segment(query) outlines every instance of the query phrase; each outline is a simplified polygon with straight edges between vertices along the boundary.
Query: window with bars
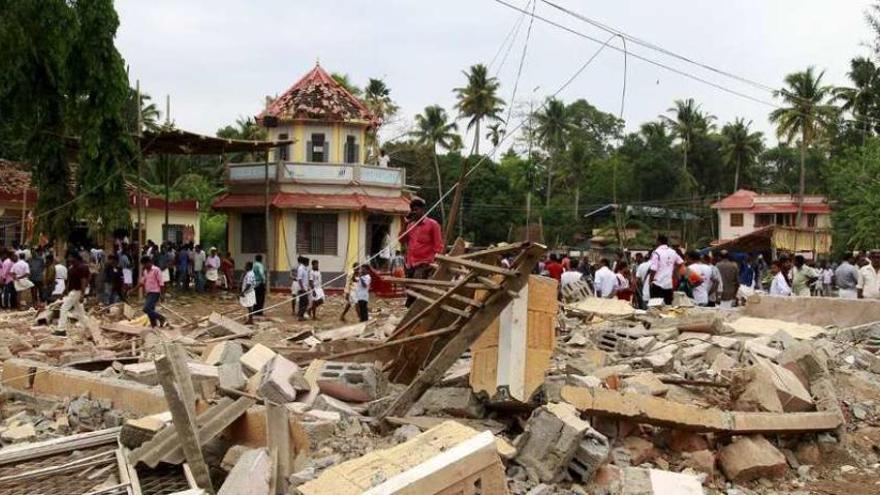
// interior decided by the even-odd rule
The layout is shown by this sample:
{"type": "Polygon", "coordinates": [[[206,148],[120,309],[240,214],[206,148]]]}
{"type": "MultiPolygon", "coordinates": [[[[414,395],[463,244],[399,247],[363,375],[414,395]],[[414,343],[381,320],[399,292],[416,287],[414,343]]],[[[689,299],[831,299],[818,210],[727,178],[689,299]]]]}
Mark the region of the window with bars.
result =
{"type": "Polygon", "coordinates": [[[308,161],[313,162],[322,163],[327,161],[328,154],[328,146],[325,139],[325,134],[321,133],[311,134],[311,140],[307,142],[308,156],[308,161]]]}
{"type": "Polygon", "coordinates": [[[744,213],[730,213],[730,227],[742,227],[744,224],[744,213]]]}
{"type": "Polygon", "coordinates": [[[315,214],[297,213],[297,254],[328,255],[337,255],[338,235],[338,214],[315,214]]]}
{"type": "Polygon", "coordinates": [[[264,213],[242,213],[241,217],[240,244],[242,253],[262,253],[266,251],[266,225],[264,213]]]}
{"type": "Polygon", "coordinates": [[[344,149],[344,162],[347,164],[351,164],[358,163],[359,151],[359,146],[357,143],[355,136],[347,136],[344,149]]]}
{"type": "MultiPolygon", "coordinates": [[[[288,161],[289,159],[290,145],[280,146],[277,150],[278,156],[278,160],[283,161],[288,161]]],[[[284,133],[278,135],[278,140],[280,141],[289,140],[288,134],[284,133]]]]}
{"type": "Polygon", "coordinates": [[[163,224],[162,229],[163,235],[162,239],[177,244],[181,244],[185,242],[185,238],[184,234],[187,226],[180,224],[163,224]]]}

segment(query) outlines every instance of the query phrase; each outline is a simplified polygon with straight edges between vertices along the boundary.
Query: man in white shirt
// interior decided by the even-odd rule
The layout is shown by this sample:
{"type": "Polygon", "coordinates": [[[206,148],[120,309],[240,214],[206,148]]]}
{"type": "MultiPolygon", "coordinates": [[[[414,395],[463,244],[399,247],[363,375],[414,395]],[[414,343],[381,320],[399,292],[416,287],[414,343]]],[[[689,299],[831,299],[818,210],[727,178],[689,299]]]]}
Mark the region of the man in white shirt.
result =
{"type": "Polygon", "coordinates": [[[309,306],[309,259],[303,256],[298,256],[298,266],[296,272],[296,279],[295,281],[297,301],[297,317],[299,321],[304,321],[306,312],[309,306]]]}
{"type": "Polygon", "coordinates": [[[773,277],[770,288],[770,295],[775,296],[788,296],[792,295],[792,291],[785,273],[783,262],[777,261],[771,265],[771,272],[773,277]]]}
{"type": "Polygon", "coordinates": [[[870,256],[870,261],[864,260],[862,265],[859,269],[859,273],[857,291],[859,299],[876,299],[880,298],[880,281],[878,281],[878,268],[880,268],[880,253],[872,252],[870,256]]]}
{"type": "Polygon", "coordinates": [[[649,280],[651,285],[650,290],[650,294],[652,298],[663,298],[665,305],[671,305],[673,298],[673,279],[677,273],[677,267],[683,264],[684,260],[679,256],[677,252],[668,246],[668,239],[664,234],[658,237],[658,245],[650,257],[649,280]]]}
{"type": "Polygon", "coordinates": [[[650,259],[653,253],[649,253],[648,257],[642,262],[637,265],[635,275],[638,282],[638,286],[636,290],[640,291],[641,307],[640,309],[645,309],[651,297],[650,292],[650,287],[649,274],[651,262],[650,259]]]}
{"type": "Polygon", "coordinates": [[[356,281],[355,296],[359,318],[361,322],[366,322],[369,318],[368,301],[369,303],[369,290],[371,283],[370,267],[366,263],[360,267],[356,281]]]}
{"type": "Polygon", "coordinates": [[[11,269],[14,286],[16,293],[16,297],[14,302],[16,305],[16,309],[20,308],[23,302],[24,297],[28,294],[33,284],[29,279],[30,275],[30,268],[26,260],[13,252],[12,258],[13,262],[11,269]]]}
{"type": "Polygon", "coordinates": [[[384,149],[381,149],[380,152],[378,159],[378,166],[381,167],[388,167],[390,162],[390,156],[387,155],[384,149]]]}
{"type": "MultiPolygon", "coordinates": [[[[712,278],[712,268],[703,262],[699,253],[694,250],[687,255],[689,261],[688,270],[692,273],[699,277],[699,283],[693,285],[691,289],[694,301],[697,305],[705,307],[709,305],[709,293],[713,283],[712,278]]],[[[689,282],[693,283],[697,279],[689,276],[689,282]]]]}
{"type": "Polygon", "coordinates": [[[600,262],[600,268],[594,273],[594,281],[596,293],[596,296],[602,298],[612,298],[616,292],[617,286],[617,277],[615,273],[611,271],[609,267],[610,263],[608,259],[603,258],[600,262]]]}
{"type": "MultiPolygon", "coordinates": [[[[561,275],[560,284],[560,290],[564,287],[574,284],[578,282],[582,279],[582,274],[579,270],[579,263],[577,260],[573,260],[570,265],[568,269],[561,275]]],[[[506,268],[510,268],[509,264],[506,268]]],[[[503,266],[503,259],[502,264],[503,266]]]]}

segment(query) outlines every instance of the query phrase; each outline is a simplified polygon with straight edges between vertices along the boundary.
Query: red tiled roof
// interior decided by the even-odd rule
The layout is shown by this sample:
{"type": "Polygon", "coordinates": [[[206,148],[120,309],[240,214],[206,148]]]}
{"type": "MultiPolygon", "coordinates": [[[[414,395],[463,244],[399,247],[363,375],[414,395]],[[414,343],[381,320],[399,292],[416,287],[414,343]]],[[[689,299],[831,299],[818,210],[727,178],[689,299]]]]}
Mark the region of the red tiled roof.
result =
{"type": "MultiPolygon", "coordinates": [[[[755,213],[793,213],[797,211],[797,202],[796,197],[786,194],[761,194],[749,190],[742,189],[710,205],[715,209],[725,209],[748,210],[755,213]],[[788,201],[770,202],[760,201],[768,199],[783,199],[788,201]]],[[[823,196],[806,195],[805,198],[822,198],[822,203],[809,202],[804,204],[804,212],[811,213],[830,213],[830,207],[823,196]]]]}
{"type": "MultiPolygon", "coordinates": [[[[325,194],[290,193],[276,193],[270,199],[270,206],[283,209],[318,210],[359,210],[403,214],[409,212],[409,200],[404,197],[380,197],[357,194],[343,194],[339,195],[325,194]]],[[[213,203],[212,207],[216,209],[228,209],[257,208],[264,207],[264,196],[259,194],[226,194],[213,203]]]]}
{"type": "Polygon", "coordinates": [[[380,122],[362,102],[332,78],[329,74],[317,65],[289,89],[273,101],[262,113],[257,116],[258,121],[262,123],[265,117],[274,117],[280,120],[295,120],[356,121],[366,122],[373,126],[380,122]]]}

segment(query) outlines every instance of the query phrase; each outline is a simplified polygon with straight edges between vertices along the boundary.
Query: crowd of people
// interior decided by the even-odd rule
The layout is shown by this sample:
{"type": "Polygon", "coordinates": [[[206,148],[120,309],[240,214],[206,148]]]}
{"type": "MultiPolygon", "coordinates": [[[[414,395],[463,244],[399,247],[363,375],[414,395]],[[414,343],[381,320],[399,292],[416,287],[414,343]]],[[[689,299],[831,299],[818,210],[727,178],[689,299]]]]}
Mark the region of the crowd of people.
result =
{"type": "Polygon", "coordinates": [[[597,297],[622,299],[631,302],[635,307],[645,309],[651,299],[659,299],[670,305],[676,292],[684,293],[699,306],[734,307],[756,291],[765,292],[775,296],[828,297],[880,299],[880,252],[851,254],[843,258],[839,264],[828,261],[813,262],[800,255],[781,254],[769,263],[762,253],[733,253],[725,250],[715,251],[711,250],[684,252],[678,247],[670,246],[667,237],[660,235],[654,249],[646,254],[640,252],[631,257],[620,253],[614,259],[602,258],[596,263],[592,263],[586,258],[579,260],[563,255],[551,254],[539,264],[537,271],[560,281],[560,288],[584,280],[591,286],[597,297]]]}

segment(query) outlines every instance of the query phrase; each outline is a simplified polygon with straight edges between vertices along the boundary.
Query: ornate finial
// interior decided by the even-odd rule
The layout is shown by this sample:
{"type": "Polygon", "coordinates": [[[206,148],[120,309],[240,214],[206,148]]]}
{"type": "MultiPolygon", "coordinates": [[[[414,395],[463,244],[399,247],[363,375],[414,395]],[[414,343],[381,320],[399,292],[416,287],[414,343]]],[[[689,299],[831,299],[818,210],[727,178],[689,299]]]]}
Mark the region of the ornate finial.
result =
{"type": "Polygon", "coordinates": [[[320,67],[320,58],[318,57],[316,57],[316,66],[319,67],[320,67]]]}

